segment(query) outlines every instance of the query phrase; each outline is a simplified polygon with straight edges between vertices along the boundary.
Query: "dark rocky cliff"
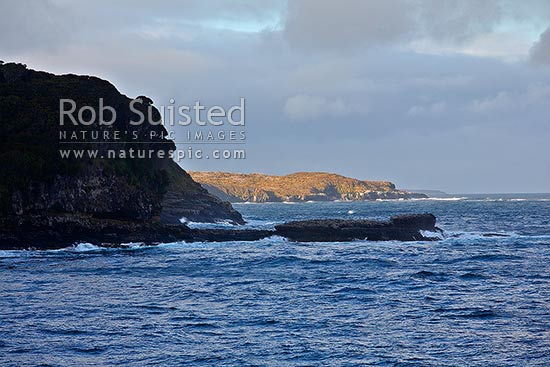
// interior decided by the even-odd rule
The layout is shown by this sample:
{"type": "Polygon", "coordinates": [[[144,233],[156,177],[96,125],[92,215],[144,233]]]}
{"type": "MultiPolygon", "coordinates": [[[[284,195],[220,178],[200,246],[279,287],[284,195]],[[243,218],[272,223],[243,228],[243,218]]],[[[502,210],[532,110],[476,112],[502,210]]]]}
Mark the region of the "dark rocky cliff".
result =
{"type": "MultiPolygon", "coordinates": [[[[59,76],[48,73],[31,70],[21,64],[0,64],[0,138],[2,142],[0,150],[0,218],[22,218],[26,216],[44,216],[64,214],[87,215],[97,219],[114,219],[144,222],[155,222],[161,219],[169,223],[177,223],[181,217],[196,221],[208,221],[227,220],[237,223],[243,223],[242,217],[230,205],[211,195],[165,154],[164,158],[139,159],[135,158],[104,159],[89,157],[61,159],[59,150],[68,148],[97,150],[98,157],[113,149],[127,151],[131,148],[167,152],[176,147],[173,143],[160,137],[165,130],[163,126],[146,123],[136,126],[130,125],[129,120],[138,120],[129,107],[130,99],[122,94],[109,82],[91,76],[63,75],[59,76]],[[61,127],[59,121],[59,101],[62,97],[73,99],[78,107],[88,105],[98,109],[100,97],[104,99],[104,104],[116,108],[116,121],[111,125],[75,126],[69,123],[61,127]],[[101,134],[117,131],[126,132],[115,144],[111,138],[66,144],[60,144],[60,130],[79,133],[97,131],[101,134]],[[155,132],[157,137],[151,137],[150,132],[155,132]]],[[[152,101],[143,96],[145,104],[135,106],[144,113],[152,101]]],[[[155,120],[161,115],[153,108],[155,120]]]]}
{"type": "Polygon", "coordinates": [[[223,201],[210,193],[198,183],[193,180],[189,174],[182,169],[177,164],[173,163],[165,170],[168,176],[169,182],[166,193],[163,198],[162,209],[160,215],[161,221],[164,223],[177,224],[182,217],[192,221],[202,222],[229,221],[238,224],[244,224],[244,221],[239,213],[235,211],[229,202],[223,201]]]}

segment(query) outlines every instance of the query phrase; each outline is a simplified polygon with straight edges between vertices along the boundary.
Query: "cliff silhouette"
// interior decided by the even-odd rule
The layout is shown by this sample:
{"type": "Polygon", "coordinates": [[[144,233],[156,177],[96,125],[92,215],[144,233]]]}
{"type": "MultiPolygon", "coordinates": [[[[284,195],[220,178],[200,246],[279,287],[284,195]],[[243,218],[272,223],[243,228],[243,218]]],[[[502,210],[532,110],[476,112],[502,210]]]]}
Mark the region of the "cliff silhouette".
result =
{"type": "MultiPolygon", "coordinates": [[[[144,159],[130,158],[104,159],[86,156],[61,158],[59,150],[63,148],[97,150],[100,156],[110,149],[127,150],[131,148],[167,152],[176,148],[173,142],[161,138],[166,132],[163,126],[146,123],[135,126],[128,122],[139,118],[130,110],[130,98],[122,94],[109,82],[92,76],[58,75],[28,69],[24,64],[0,63],[0,138],[2,142],[0,149],[0,218],[16,221],[36,217],[49,217],[57,215],[71,215],[75,218],[90,217],[96,220],[122,220],[144,222],[178,223],[183,216],[189,220],[210,222],[222,220],[243,223],[242,216],[227,203],[210,194],[197,183],[166,154],[164,158],[155,157],[144,159]],[[116,119],[111,126],[60,124],[59,115],[60,99],[73,99],[78,107],[87,106],[98,108],[99,98],[116,110],[116,119]],[[60,129],[69,133],[97,131],[101,134],[117,130],[128,132],[118,142],[97,140],[89,140],[66,144],[60,143],[60,129]],[[159,138],[151,138],[152,131],[159,138]]],[[[146,115],[146,109],[153,101],[143,96],[145,103],[134,106],[146,115]]],[[[153,119],[161,115],[154,108],[153,119]]]]}

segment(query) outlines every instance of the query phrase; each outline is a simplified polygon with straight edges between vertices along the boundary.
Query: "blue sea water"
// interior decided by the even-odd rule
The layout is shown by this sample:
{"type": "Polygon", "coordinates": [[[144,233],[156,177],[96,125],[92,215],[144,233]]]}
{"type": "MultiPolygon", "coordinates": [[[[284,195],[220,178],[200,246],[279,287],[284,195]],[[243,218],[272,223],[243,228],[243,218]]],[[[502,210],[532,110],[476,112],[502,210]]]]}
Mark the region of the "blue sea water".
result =
{"type": "Polygon", "coordinates": [[[101,249],[85,244],[70,249],[54,251],[0,251],[0,366],[147,366],[152,365],[229,366],[550,366],[550,197],[539,195],[486,196],[480,195],[437,200],[337,203],[263,204],[239,204],[235,206],[250,222],[249,227],[267,228],[290,219],[333,217],[383,219],[399,213],[432,212],[438,217],[438,225],[445,230],[445,238],[437,242],[411,242],[295,243],[276,237],[254,242],[198,243],[173,243],[149,248],[101,249]]]}

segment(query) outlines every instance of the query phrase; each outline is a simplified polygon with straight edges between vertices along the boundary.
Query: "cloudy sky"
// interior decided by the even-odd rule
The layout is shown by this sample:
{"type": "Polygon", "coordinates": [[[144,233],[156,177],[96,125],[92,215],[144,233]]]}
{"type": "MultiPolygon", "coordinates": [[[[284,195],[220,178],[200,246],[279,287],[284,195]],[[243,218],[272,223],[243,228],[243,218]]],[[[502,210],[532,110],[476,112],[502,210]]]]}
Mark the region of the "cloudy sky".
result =
{"type": "Polygon", "coordinates": [[[550,2],[546,0],[235,0],[157,1],[3,0],[0,4],[0,60],[24,62],[33,68],[59,73],[93,74],[111,81],[127,96],[149,95],[159,106],[172,98],[183,104],[191,104],[198,99],[209,105],[235,105],[241,96],[247,99],[247,159],[243,161],[194,160],[183,163],[184,168],[196,170],[220,170],[282,174],[298,171],[329,171],[364,179],[388,179],[400,187],[440,189],[453,193],[482,192],[550,192],[550,2]]]}

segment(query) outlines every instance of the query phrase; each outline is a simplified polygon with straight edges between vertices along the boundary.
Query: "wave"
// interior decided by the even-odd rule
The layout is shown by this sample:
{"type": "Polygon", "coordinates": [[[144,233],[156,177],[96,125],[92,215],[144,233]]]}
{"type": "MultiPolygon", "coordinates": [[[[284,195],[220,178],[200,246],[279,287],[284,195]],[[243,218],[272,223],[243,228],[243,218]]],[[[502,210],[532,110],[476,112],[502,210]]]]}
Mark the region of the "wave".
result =
{"type": "Polygon", "coordinates": [[[373,202],[404,202],[427,201],[456,202],[454,201],[483,202],[550,202],[550,198],[538,198],[506,197],[491,197],[481,198],[474,196],[469,196],[464,196],[437,197],[417,198],[407,198],[384,199],[380,198],[373,200],[339,200],[339,199],[331,201],[292,201],[274,202],[270,201],[264,202],[235,202],[231,205],[261,205],[266,204],[270,205],[279,204],[302,204],[335,203],[350,203],[373,202]]]}
{"type": "Polygon", "coordinates": [[[550,202],[550,198],[507,198],[503,197],[493,198],[488,197],[486,198],[468,198],[466,199],[470,202],[550,202]]]}
{"type": "Polygon", "coordinates": [[[477,232],[455,231],[443,231],[443,239],[448,240],[457,239],[470,241],[485,240],[490,240],[496,238],[516,238],[521,236],[515,232],[477,232]]]}
{"type": "Polygon", "coordinates": [[[223,221],[211,223],[203,222],[185,222],[189,227],[195,229],[225,229],[229,228],[233,230],[265,229],[274,229],[276,224],[282,223],[282,221],[265,220],[245,218],[246,223],[243,225],[235,225],[227,221],[223,221]]]}
{"type": "Polygon", "coordinates": [[[441,241],[451,244],[457,244],[464,245],[484,243],[502,242],[503,241],[521,244],[522,243],[546,243],[550,244],[550,235],[536,235],[526,234],[510,231],[471,232],[457,231],[443,231],[441,241]]]}
{"type": "Polygon", "coordinates": [[[426,270],[416,271],[415,273],[410,275],[410,277],[415,278],[422,279],[426,279],[440,281],[446,280],[446,278],[450,275],[444,272],[434,272],[426,270]]]}
{"type": "Polygon", "coordinates": [[[94,245],[90,243],[80,243],[76,245],[76,246],[63,249],[55,250],[54,251],[60,252],[64,251],[81,252],[86,252],[102,250],[105,249],[98,246],[94,245]]]}
{"type": "Polygon", "coordinates": [[[79,243],[73,246],[61,249],[53,250],[51,252],[67,252],[80,253],[104,251],[118,251],[139,250],[156,247],[156,245],[147,245],[141,242],[134,242],[130,243],[121,243],[117,245],[112,247],[104,246],[100,246],[94,245],[90,243],[79,243]]]}
{"type": "Polygon", "coordinates": [[[317,203],[320,201],[273,201],[257,202],[253,202],[248,201],[244,202],[232,202],[231,204],[235,206],[236,205],[254,205],[273,204],[290,204],[311,203],[317,203]]]}
{"type": "Polygon", "coordinates": [[[208,228],[224,228],[239,229],[243,226],[239,226],[234,224],[229,221],[220,221],[211,223],[207,222],[201,222],[185,221],[181,223],[185,223],[188,227],[197,229],[208,228]]]}
{"type": "Polygon", "coordinates": [[[424,230],[419,231],[422,235],[423,236],[427,238],[434,238],[438,240],[442,240],[446,237],[445,236],[443,232],[436,232],[424,230]]]}
{"type": "Polygon", "coordinates": [[[468,197],[467,197],[461,196],[463,197],[439,197],[417,198],[408,198],[386,199],[377,199],[373,201],[375,202],[405,202],[426,201],[457,201],[468,200],[468,197]]]}
{"type": "Polygon", "coordinates": [[[378,202],[393,202],[426,201],[432,201],[453,202],[457,201],[480,202],[550,202],[550,198],[533,198],[511,197],[491,197],[481,198],[469,196],[453,196],[449,197],[437,197],[417,198],[403,199],[405,198],[391,199],[377,199],[373,201],[378,202]]]}
{"type": "Polygon", "coordinates": [[[463,318],[474,319],[486,319],[495,318],[501,316],[497,310],[481,308],[472,308],[466,307],[464,308],[437,308],[432,310],[432,312],[440,314],[441,317],[457,319],[463,318]]]}
{"type": "Polygon", "coordinates": [[[174,249],[206,249],[204,248],[213,249],[222,248],[230,246],[245,245],[254,245],[260,247],[268,245],[288,243],[289,242],[286,238],[279,236],[274,235],[255,241],[236,241],[214,242],[205,241],[193,242],[178,241],[174,242],[166,243],[161,243],[155,248],[174,249]]]}
{"type": "Polygon", "coordinates": [[[143,250],[145,249],[158,247],[154,245],[146,245],[143,243],[122,243],[111,247],[94,245],[90,243],[83,242],[73,245],[57,249],[41,250],[35,250],[31,249],[25,250],[0,250],[0,258],[16,258],[28,256],[33,256],[37,254],[43,255],[44,254],[59,254],[92,253],[105,252],[128,251],[143,250]]]}
{"type": "Polygon", "coordinates": [[[408,200],[415,201],[457,201],[468,200],[468,197],[460,196],[462,197],[438,197],[418,198],[412,198],[408,200]]]}

